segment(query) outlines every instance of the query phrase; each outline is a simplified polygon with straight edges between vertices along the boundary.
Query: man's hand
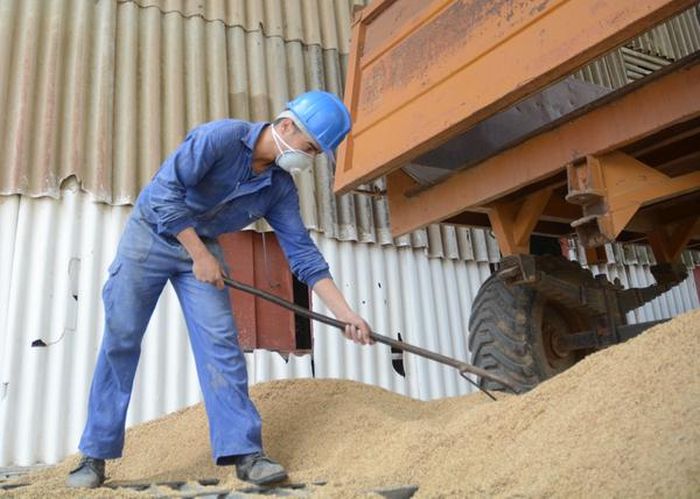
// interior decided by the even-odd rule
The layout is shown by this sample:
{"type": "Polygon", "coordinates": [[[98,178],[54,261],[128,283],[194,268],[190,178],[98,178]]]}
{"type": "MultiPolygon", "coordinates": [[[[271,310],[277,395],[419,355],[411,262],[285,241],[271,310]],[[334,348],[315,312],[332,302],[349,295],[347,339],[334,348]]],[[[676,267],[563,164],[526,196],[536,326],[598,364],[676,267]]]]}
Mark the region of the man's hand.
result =
{"type": "Polygon", "coordinates": [[[371,328],[364,319],[352,310],[335,284],[330,278],[322,278],[314,284],[313,291],[319,295],[323,301],[333,313],[337,319],[348,324],[343,334],[348,338],[359,344],[365,345],[375,343],[370,337],[371,328]]]}
{"type": "Polygon", "coordinates": [[[338,317],[338,319],[347,324],[343,333],[345,337],[361,345],[373,344],[374,342],[370,337],[371,329],[365,320],[360,316],[354,312],[350,312],[345,316],[338,317]]]}
{"type": "Polygon", "coordinates": [[[193,228],[190,227],[180,232],[176,237],[192,258],[193,264],[193,272],[197,280],[215,285],[219,289],[224,289],[224,284],[222,276],[223,272],[220,263],[211,253],[196,233],[193,228]]]}
{"type": "Polygon", "coordinates": [[[224,285],[221,266],[218,260],[208,251],[203,253],[193,260],[193,272],[197,280],[215,285],[219,289],[223,289],[224,285]]]}

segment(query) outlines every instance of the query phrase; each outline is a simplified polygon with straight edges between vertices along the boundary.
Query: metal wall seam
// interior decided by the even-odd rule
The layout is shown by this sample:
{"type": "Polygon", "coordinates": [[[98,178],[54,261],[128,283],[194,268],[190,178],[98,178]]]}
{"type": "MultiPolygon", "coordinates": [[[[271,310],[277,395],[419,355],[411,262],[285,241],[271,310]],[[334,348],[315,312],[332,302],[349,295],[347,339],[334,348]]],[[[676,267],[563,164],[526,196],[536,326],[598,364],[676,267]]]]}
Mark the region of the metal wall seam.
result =
{"type": "MultiPolygon", "coordinates": [[[[0,352],[0,376],[2,372],[3,366],[7,366],[7,348],[5,348],[5,336],[8,329],[9,307],[9,293],[12,286],[13,269],[12,264],[14,260],[16,235],[21,196],[16,195],[7,197],[0,197],[0,283],[4,283],[0,287],[0,344],[3,348],[0,352]]],[[[4,385],[0,385],[0,399],[4,398],[4,385]]]]}
{"type": "Polygon", "coordinates": [[[350,20],[352,5],[364,6],[367,2],[350,0],[314,0],[310,1],[290,0],[275,0],[263,2],[259,0],[248,0],[236,2],[220,2],[192,0],[185,0],[176,7],[168,0],[116,0],[123,4],[133,3],[142,9],[151,9],[159,11],[163,15],[176,15],[186,18],[196,17],[208,23],[217,23],[227,27],[239,27],[248,32],[260,32],[267,37],[277,37],[287,41],[299,41],[307,45],[318,45],[345,53],[349,51],[350,20]]]}

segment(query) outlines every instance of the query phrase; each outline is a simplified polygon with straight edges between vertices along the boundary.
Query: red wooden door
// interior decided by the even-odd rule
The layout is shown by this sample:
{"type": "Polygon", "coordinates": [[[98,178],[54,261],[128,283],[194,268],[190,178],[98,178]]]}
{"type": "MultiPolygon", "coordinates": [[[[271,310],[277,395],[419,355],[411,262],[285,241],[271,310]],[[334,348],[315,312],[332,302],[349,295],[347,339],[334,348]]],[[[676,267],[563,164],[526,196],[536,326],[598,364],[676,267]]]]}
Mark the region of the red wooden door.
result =
{"type": "MultiPolygon", "coordinates": [[[[277,295],[289,301],[293,301],[293,279],[283,253],[273,233],[263,235],[252,231],[243,231],[238,233],[224,234],[219,239],[232,278],[277,295]]],[[[239,332],[239,341],[241,348],[248,351],[257,348],[288,352],[296,351],[296,339],[294,317],[292,313],[278,306],[236,290],[229,290],[231,302],[239,332]]]]}

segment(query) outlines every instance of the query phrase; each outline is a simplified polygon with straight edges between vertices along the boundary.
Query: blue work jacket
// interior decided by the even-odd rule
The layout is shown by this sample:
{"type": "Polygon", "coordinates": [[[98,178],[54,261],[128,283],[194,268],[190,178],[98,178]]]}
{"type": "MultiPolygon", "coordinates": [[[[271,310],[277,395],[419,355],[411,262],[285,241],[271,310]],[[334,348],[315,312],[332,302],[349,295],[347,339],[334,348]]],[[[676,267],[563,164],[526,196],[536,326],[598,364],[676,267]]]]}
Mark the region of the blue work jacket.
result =
{"type": "Polygon", "coordinates": [[[297,191],[291,175],[274,164],[258,175],[252,171],[253,148],[266,123],[253,123],[230,119],[224,119],[203,124],[191,130],[181,145],[165,160],[152,180],[139,195],[135,206],[159,235],[171,239],[186,228],[192,227],[200,237],[213,238],[223,233],[238,231],[263,216],[274,230],[292,271],[298,279],[311,287],[319,280],[330,275],[328,265],[310,236],[301,218],[297,191]]]}

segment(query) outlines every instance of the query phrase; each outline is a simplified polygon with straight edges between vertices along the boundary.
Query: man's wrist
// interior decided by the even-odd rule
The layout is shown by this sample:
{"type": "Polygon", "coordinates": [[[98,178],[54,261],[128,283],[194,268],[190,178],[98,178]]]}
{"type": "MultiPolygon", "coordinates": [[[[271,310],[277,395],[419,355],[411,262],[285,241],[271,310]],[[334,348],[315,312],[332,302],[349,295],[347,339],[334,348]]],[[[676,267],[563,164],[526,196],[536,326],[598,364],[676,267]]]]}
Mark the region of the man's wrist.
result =
{"type": "Polygon", "coordinates": [[[190,255],[193,260],[199,260],[211,256],[211,254],[204,244],[195,246],[190,252],[190,255]]]}
{"type": "Polygon", "coordinates": [[[177,234],[176,238],[183,246],[191,257],[193,261],[208,257],[211,253],[191,226],[177,234]]]}
{"type": "Polygon", "coordinates": [[[337,319],[343,321],[347,321],[354,317],[355,313],[351,308],[347,307],[340,310],[335,314],[337,319]]]}

